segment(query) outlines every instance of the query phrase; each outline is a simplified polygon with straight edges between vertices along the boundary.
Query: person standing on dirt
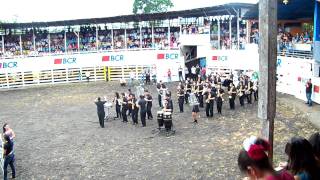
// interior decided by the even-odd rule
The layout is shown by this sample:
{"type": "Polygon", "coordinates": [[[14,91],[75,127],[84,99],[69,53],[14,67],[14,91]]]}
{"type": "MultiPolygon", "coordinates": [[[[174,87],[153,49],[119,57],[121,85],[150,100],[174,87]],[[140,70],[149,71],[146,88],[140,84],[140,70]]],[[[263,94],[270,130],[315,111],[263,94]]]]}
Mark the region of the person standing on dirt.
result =
{"type": "Polygon", "coordinates": [[[5,143],[3,148],[4,152],[3,153],[4,161],[3,168],[4,176],[4,180],[7,180],[7,169],[8,165],[10,165],[12,172],[12,179],[16,178],[15,177],[15,168],[14,164],[15,158],[14,153],[14,149],[13,147],[14,145],[12,141],[9,136],[5,134],[4,137],[5,143]]]}
{"type": "Polygon", "coordinates": [[[106,102],[106,97],[103,102],[102,100],[101,102],[101,98],[99,96],[95,101],[95,103],[97,107],[97,112],[99,120],[100,127],[103,128],[104,128],[104,120],[105,116],[104,105],[106,102]]]}

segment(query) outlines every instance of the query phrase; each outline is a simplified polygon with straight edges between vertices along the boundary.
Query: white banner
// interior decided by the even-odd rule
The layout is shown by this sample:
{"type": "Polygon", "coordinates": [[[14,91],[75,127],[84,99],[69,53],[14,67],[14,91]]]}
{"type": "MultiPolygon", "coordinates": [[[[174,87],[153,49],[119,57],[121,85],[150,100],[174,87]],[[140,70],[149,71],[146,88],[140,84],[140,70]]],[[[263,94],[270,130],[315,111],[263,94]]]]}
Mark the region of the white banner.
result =
{"type": "MultiPolygon", "coordinates": [[[[180,56],[180,50],[144,50],[142,51],[127,51],[111,52],[91,53],[85,54],[63,55],[52,56],[38,57],[31,57],[11,59],[0,60],[0,73],[8,72],[9,73],[18,72],[35,71],[56,69],[75,68],[87,67],[102,66],[114,66],[137,65],[151,65],[155,64],[158,66],[162,66],[168,68],[172,65],[176,65],[178,63],[184,65],[184,58],[180,56]]],[[[175,72],[176,70],[172,71],[175,72]]]]}

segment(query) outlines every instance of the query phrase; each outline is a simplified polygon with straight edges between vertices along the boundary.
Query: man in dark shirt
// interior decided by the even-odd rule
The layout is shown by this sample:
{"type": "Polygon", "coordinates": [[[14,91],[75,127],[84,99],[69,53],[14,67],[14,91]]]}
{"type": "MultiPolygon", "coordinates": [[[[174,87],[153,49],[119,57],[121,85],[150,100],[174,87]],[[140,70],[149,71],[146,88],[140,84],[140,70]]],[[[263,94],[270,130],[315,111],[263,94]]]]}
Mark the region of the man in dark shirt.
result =
{"type": "Polygon", "coordinates": [[[106,102],[106,97],[104,101],[103,100],[102,102],[100,97],[98,97],[95,102],[95,103],[97,107],[97,112],[99,120],[99,121],[101,128],[104,128],[104,118],[105,116],[104,105],[106,102]]]}
{"type": "Polygon", "coordinates": [[[147,116],[149,120],[152,120],[153,119],[152,110],[152,97],[150,93],[150,91],[149,93],[146,89],[145,93],[147,104],[147,116]]]}
{"type": "Polygon", "coordinates": [[[146,118],[147,106],[146,108],[147,104],[147,103],[144,98],[146,98],[142,95],[140,95],[140,99],[138,103],[138,104],[140,111],[140,115],[142,126],[143,127],[147,126],[146,125],[146,118]]]}
{"type": "Polygon", "coordinates": [[[4,180],[7,180],[7,169],[8,165],[10,165],[12,172],[12,179],[16,178],[15,177],[15,169],[14,162],[15,160],[13,148],[13,143],[9,136],[8,135],[4,135],[4,140],[6,141],[4,145],[4,163],[3,168],[4,176],[4,180]]]}
{"type": "Polygon", "coordinates": [[[309,104],[307,105],[312,106],[312,102],[311,98],[312,92],[312,86],[311,79],[309,79],[306,84],[306,93],[307,103],[305,104],[309,104]]]}

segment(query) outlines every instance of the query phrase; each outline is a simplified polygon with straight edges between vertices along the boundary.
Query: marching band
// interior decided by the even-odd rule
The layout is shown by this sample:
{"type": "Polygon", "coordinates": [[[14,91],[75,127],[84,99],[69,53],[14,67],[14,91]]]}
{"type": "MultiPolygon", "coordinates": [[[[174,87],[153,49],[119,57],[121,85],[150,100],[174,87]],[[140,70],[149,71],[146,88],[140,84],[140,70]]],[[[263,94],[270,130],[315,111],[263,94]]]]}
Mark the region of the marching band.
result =
{"type": "MultiPolygon", "coordinates": [[[[210,75],[205,79],[197,79],[197,81],[187,78],[185,82],[179,82],[177,89],[177,99],[180,113],[184,113],[184,104],[190,104],[192,107],[192,112],[193,122],[198,123],[200,108],[205,108],[206,117],[212,118],[214,114],[214,104],[216,104],[218,114],[222,114],[223,101],[224,103],[226,97],[228,97],[230,110],[235,110],[236,98],[238,96],[240,106],[245,106],[245,99],[247,100],[247,104],[252,104],[252,94],[254,97],[254,101],[258,101],[258,81],[252,81],[248,76],[242,75],[235,81],[232,76],[222,80],[221,75],[210,75]]],[[[133,125],[138,125],[138,115],[140,110],[141,125],[146,126],[145,120],[147,115],[147,119],[151,120],[153,119],[152,110],[152,103],[153,99],[151,94],[149,91],[142,88],[141,92],[138,93],[139,99],[129,89],[127,94],[121,92],[121,98],[117,92],[112,102],[115,104],[117,118],[122,118],[122,122],[128,122],[127,116],[131,117],[133,125]]],[[[171,118],[173,110],[173,101],[170,92],[162,81],[161,80],[156,86],[160,111],[158,111],[157,117],[162,117],[164,113],[168,115],[166,116],[171,118]]]]}

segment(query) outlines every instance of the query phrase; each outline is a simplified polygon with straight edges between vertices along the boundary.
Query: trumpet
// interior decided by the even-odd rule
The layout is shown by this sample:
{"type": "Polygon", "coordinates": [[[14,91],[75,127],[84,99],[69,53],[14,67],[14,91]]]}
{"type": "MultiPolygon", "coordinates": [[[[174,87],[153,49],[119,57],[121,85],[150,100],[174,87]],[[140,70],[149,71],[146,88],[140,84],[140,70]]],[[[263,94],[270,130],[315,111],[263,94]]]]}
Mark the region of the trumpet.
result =
{"type": "Polygon", "coordinates": [[[241,85],[238,91],[238,96],[241,97],[243,96],[243,87],[241,85]]]}
{"type": "Polygon", "coordinates": [[[211,97],[211,93],[209,92],[208,91],[208,96],[205,102],[208,103],[210,102],[211,97]]]}

